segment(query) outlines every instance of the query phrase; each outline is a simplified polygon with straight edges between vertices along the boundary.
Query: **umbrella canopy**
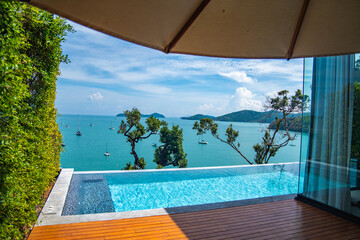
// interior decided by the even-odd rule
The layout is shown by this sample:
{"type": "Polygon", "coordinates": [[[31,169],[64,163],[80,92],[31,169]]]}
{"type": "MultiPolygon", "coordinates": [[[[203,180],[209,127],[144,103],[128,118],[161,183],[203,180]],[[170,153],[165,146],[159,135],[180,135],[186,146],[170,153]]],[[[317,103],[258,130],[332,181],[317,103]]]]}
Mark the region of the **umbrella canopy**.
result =
{"type": "Polygon", "coordinates": [[[293,58],[347,54],[360,52],[360,0],[354,0],[100,0],[27,0],[30,4],[64,17],[81,24],[124,40],[166,52],[220,57],[243,58],[293,58]]]}

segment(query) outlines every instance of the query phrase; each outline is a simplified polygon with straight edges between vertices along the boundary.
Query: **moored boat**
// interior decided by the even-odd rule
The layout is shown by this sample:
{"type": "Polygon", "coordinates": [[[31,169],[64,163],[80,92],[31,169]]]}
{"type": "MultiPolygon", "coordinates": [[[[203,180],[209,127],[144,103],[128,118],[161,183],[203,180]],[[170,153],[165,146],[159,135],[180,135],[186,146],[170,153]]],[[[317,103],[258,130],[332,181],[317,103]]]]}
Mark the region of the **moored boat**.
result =
{"type": "Polygon", "coordinates": [[[204,140],[199,140],[198,143],[201,144],[207,144],[209,143],[204,140]]]}

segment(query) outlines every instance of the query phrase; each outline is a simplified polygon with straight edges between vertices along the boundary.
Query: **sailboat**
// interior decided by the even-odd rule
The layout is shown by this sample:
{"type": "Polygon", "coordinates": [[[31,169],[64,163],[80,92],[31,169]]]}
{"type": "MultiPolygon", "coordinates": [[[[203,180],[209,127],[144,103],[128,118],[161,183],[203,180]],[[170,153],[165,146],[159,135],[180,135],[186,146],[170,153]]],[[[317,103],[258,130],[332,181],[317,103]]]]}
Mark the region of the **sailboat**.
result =
{"type": "Polygon", "coordinates": [[[109,129],[112,130],[115,128],[112,126],[112,121],[111,121],[109,129]]]}
{"type": "Polygon", "coordinates": [[[78,131],[76,133],[77,136],[82,136],[82,134],[79,130],[79,116],[78,114],[77,128],[78,131]]]}
{"type": "Polygon", "coordinates": [[[106,152],[103,154],[106,156],[110,156],[110,154],[107,150],[107,143],[106,145],[106,152]]]}
{"type": "Polygon", "coordinates": [[[208,144],[208,142],[203,139],[199,140],[201,139],[199,137],[198,143],[201,144],[208,144]]]}

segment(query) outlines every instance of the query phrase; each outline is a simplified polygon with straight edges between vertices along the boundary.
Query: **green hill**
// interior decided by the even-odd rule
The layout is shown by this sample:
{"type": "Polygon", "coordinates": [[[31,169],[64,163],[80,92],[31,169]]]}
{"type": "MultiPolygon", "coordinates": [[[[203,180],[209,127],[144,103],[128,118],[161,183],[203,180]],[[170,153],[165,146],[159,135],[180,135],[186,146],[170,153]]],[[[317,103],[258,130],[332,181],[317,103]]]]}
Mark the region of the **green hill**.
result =
{"type": "Polygon", "coordinates": [[[199,114],[194,115],[189,117],[181,117],[181,119],[190,120],[199,120],[203,118],[208,118],[212,119],[216,118],[214,116],[199,114]]]}
{"type": "MultiPolygon", "coordinates": [[[[304,116],[304,124],[302,124],[302,117],[301,115],[296,117],[289,117],[287,120],[289,128],[290,131],[301,132],[302,130],[305,132],[309,132],[310,122],[310,115],[308,114],[304,116]]],[[[276,125],[275,126],[275,121],[273,121],[269,124],[269,128],[271,129],[275,129],[276,125]]],[[[282,123],[280,126],[280,130],[284,130],[284,126],[282,123]]]]}
{"type": "MultiPolygon", "coordinates": [[[[151,114],[147,114],[149,115],[143,114],[141,114],[141,117],[146,117],[144,118],[152,116],[156,118],[165,118],[165,116],[161,114],[157,113],[153,113],[151,114]]],[[[125,114],[123,113],[119,113],[121,114],[117,114],[116,117],[125,117],[125,114]]]]}
{"type": "Polygon", "coordinates": [[[219,121],[238,122],[252,122],[269,123],[274,120],[276,116],[280,116],[280,114],[271,114],[273,113],[269,111],[267,112],[259,112],[251,110],[244,110],[240,111],[227,114],[217,117],[214,118],[215,121],[219,121]]]}
{"type": "MultiPolygon", "coordinates": [[[[259,112],[251,110],[244,110],[236,112],[235,112],[216,117],[210,116],[208,115],[198,114],[188,117],[181,117],[181,119],[192,120],[199,120],[203,118],[207,118],[208,117],[216,121],[237,122],[252,122],[267,123],[271,123],[274,119],[275,121],[275,117],[279,117],[282,115],[279,113],[274,113],[270,111],[266,112],[259,112]]],[[[292,114],[288,117],[294,117],[298,116],[298,114],[292,114]]]]}

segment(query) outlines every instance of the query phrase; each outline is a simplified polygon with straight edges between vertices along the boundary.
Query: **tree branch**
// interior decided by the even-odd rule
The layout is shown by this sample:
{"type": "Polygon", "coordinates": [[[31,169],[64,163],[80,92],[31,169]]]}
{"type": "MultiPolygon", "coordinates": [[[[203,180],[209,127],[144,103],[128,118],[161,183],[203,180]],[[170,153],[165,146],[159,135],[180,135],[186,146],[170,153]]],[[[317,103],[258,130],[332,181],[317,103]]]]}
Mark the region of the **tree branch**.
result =
{"type": "Polygon", "coordinates": [[[164,167],[171,165],[172,165],[176,162],[174,161],[172,162],[167,163],[163,165],[160,165],[164,167]]]}
{"type": "Polygon", "coordinates": [[[134,125],[133,123],[132,125],[130,125],[129,129],[123,133],[125,135],[123,136],[129,137],[129,135],[127,133],[131,130],[134,125]]]}
{"type": "Polygon", "coordinates": [[[241,152],[233,143],[230,143],[222,139],[217,135],[213,134],[213,136],[222,142],[228,144],[230,146],[240,154],[250,165],[254,164],[248,160],[241,152]]]}
{"type": "Polygon", "coordinates": [[[146,139],[150,137],[151,135],[156,134],[158,133],[156,132],[150,132],[148,136],[144,137],[139,137],[139,139],[146,139]]]}

